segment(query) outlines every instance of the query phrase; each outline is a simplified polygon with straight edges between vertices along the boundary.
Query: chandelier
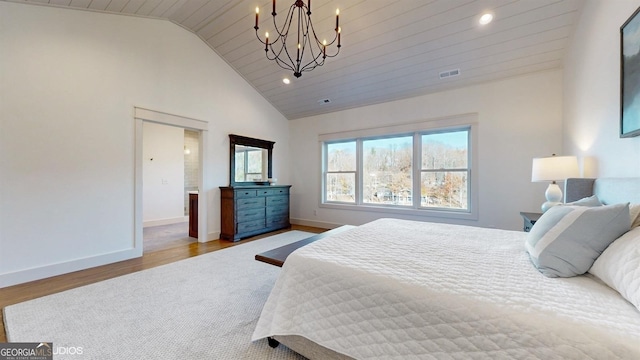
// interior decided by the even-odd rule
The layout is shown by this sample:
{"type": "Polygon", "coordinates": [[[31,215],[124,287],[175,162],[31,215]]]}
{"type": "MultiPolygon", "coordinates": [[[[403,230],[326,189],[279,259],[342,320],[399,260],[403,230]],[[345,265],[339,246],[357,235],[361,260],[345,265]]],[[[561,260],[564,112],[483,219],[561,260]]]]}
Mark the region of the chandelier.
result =
{"type": "Polygon", "coordinates": [[[290,7],[284,22],[280,28],[276,24],[276,1],[272,0],[273,9],[271,14],[273,18],[273,24],[277,35],[271,40],[267,31],[263,41],[258,33],[259,27],[259,7],[256,7],[255,24],[254,28],[259,41],[265,45],[264,49],[267,59],[274,60],[281,68],[293,71],[295,77],[299,78],[304,71],[310,71],[319,66],[323,65],[327,57],[334,57],[338,55],[341,47],[340,41],[339,10],[336,10],[336,21],[334,38],[328,43],[325,38],[321,43],[317,36],[311,20],[311,0],[308,0],[306,6],[302,0],[295,1],[290,7]],[[337,40],[337,51],[333,54],[327,54],[327,48],[333,45],[337,40]],[[288,38],[292,29],[292,38],[288,38]],[[293,20],[297,17],[297,22],[293,20]],[[286,45],[289,40],[289,46],[286,45]]]}

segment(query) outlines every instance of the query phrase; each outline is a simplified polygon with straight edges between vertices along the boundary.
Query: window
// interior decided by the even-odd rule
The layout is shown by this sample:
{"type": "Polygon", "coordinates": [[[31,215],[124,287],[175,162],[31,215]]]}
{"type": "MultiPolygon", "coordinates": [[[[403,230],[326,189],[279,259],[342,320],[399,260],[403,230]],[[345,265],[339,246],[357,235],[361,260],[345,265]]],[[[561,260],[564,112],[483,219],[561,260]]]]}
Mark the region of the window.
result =
{"type": "Polygon", "coordinates": [[[353,140],[352,142],[332,143],[326,145],[326,157],[327,161],[325,174],[326,201],[339,202],[355,203],[356,173],[356,144],[353,140]]]}
{"type": "Polygon", "coordinates": [[[469,153],[468,149],[469,139],[469,130],[440,133],[426,134],[421,136],[422,163],[421,174],[421,207],[444,208],[468,210],[468,181],[469,176],[468,161],[469,153]]]}
{"type": "Polygon", "coordinates": [[[412,189],[412,161],[413,156],[412,135],[380,139],[362,140],[363,152],[363,203],[381,204],[412,205],[411,195],[412,189]]]}
{"type": "Polygon", "coordinates": [[[390,212],[407,211],[437,216],[450,216],[471,219],[477,218],[474,205],[474,182],[472,178],[472,125],[467,124],[448,127],[417,129],[407,132],[406,127],[392,128],[390,132],[377,129],[365,131],[360,134],[353,132],[344,135],[357,135],[347,140],[341,139],[323,139],[323,164],[322,205],[327,207],[338,206],[348,206],[352,209],[363,209],[371,211],[386,211],[390,212]],[[393,130],[406,130],[395,134],[393,130]]]}
{"type": "Polygon", "coordinates": [[[263,150],[258,148],[240,146],[236,146],[235,161],[235,167],[236,181],[261,181],[262,179],[263,150]]]}

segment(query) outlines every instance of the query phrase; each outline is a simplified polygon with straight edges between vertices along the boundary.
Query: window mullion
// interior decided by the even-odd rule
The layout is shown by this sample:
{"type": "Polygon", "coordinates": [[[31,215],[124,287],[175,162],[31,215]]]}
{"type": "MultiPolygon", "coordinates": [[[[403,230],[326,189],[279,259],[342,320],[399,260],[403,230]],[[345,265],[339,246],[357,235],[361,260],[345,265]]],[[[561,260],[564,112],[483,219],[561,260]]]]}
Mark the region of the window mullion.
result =
{"type": "Polygon", "coordinates": [[[321,149],[321,157],[323,177],[321,187],[321,203],[327,202],[327,194],[328,184],[327,186],[328,178],[328,168],[329,170],[328,163],[328,146],[326,142],[322,142],[321,149]]]}
{"type": "Polygon", "coordinates": [[[362,152],[363,146],[362,139],[357,139],[356,142],[356,190],[355,188],[356,196],[356,204],[359,205],[363,204],[363,190],[362,192],[363,186],[363,156],[362,152]]]}
{"type": "Polygon", "coordinates": [[[248,170],[248,160],[249,162],[248,155],[248,151],[246,150],[244,150],[244,164],[243,168],[244,176],[244,181],[249,181],[247,180],[248,170]]]}
{"type": "Polygon", "coordinates": [[[469,168],[458,168],[454,169],[443,168],[439,169],[423,169],[419,171],[424,172],[467,172],[469,171],[469,168]]]}
{"type": "Polygon", "coordinates": [[[412,196],[412,204],[413,208],[417,209],[420,207],[421,193],[421,179],[422,157],[422,151],[421,134],[415,132],[413,142],[413,163],[412,196]]]}

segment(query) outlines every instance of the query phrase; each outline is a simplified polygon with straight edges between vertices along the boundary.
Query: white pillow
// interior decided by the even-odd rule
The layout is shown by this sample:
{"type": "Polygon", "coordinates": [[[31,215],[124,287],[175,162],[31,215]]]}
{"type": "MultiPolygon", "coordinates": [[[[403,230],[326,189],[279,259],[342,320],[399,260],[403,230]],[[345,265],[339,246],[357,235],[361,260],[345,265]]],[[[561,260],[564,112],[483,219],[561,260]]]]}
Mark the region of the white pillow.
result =
{"type": "Polygon", "coordinates": [[[597,259],[594,263],[589,272],[599,278],[605,283],[617,291],[640,311],[640,227],[636,227],[623,235],[612,243],[597,259]]]}
{"type": "Polygon", "coordinates": [[[593,196],[583,198],[579,200],[573,202],[567,203],[564,205],[585,206],[592,207],[601,206],[603,205],[599,200],[597,196],[595,195],[591,195],[593,196]]]}

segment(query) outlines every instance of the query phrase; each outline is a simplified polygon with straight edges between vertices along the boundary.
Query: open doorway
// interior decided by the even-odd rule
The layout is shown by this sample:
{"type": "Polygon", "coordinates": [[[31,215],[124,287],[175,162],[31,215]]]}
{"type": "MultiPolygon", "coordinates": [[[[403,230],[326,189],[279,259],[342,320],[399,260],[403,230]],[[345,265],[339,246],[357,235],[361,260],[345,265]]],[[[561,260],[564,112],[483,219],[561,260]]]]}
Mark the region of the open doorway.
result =
{"type": "Polygon", "coordinates": [[[181,245],[186,245],[197,241],[197,217],[197,209],[190,214],[190,202],[197,204],[198,192],[199,164],[199,132],[178,127],[144,121],[143,129],[143,252],[147,253],[181,245]]]}
{"type": "MultiPolygon", "coordinates": [[[[160,234],[148,234],[148,237],[158,236],[188,238],[189,215],[195,215],[189,213],[188,192],[197,191],[199,200],[195,208],[197,228],[197,242],[204,242],[208,241],[207,210],[207,193],[203,191],[204,175],[207,171],[205,157],[207,146],[208,122],[135,107],[135,148],[135,240],[134,247],[140,255],[147,250],[145,244],[144,229],[159,226],[166,226],[166,228],[156,228],[160,234]],[[151,140],[157,144],[151,146],[145,141],[152,132],[165,132],[165,138],[151,140]],[[147,195],[149,191],[171,194],[166,198],[162,194],[151,201],[147,195]],[[165,209],[169,206],[171,210],[164,213],[165,209]],[[183,225],[185,237],[181,235],[183,225]],[[174,169],[168,171],[165,166],[174,169]],[[175,228],[170,227],[175,224],[175,228]]],[[[195,236],[187,241],[195,241],[195,236]]]]}

